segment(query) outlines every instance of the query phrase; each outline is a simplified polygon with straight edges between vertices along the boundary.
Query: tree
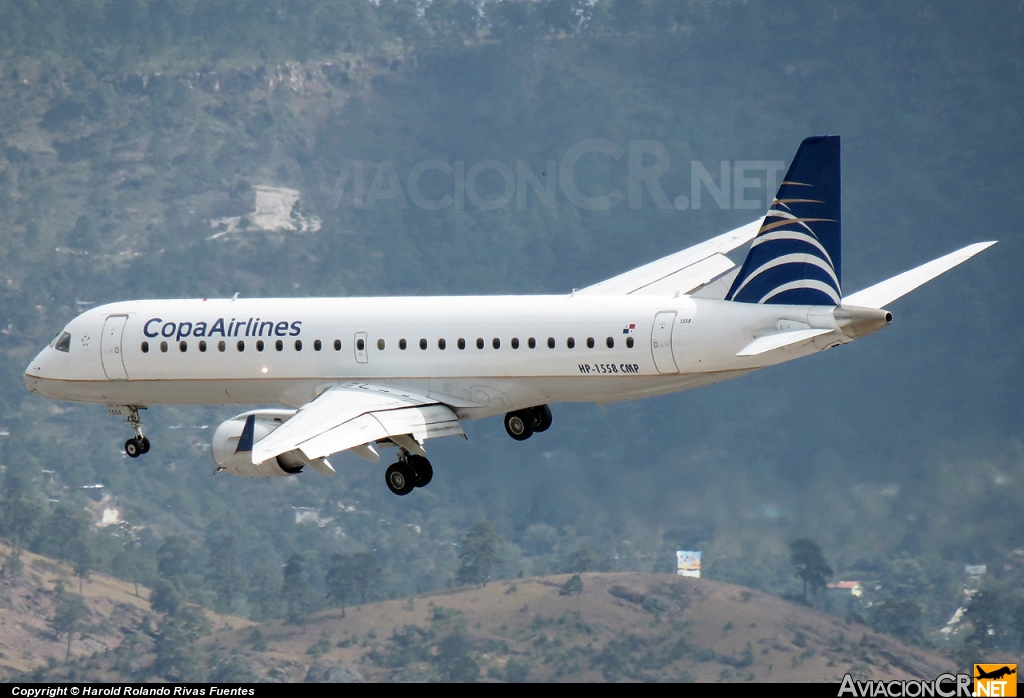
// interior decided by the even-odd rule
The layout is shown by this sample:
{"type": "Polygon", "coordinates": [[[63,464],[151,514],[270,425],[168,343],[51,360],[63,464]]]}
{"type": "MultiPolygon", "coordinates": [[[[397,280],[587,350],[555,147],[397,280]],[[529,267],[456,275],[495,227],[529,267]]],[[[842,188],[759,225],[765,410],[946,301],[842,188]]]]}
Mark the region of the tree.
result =
{"type": "Polygon", "coordinates": [[[281,608],[281,594],[282,584],[279,564],[274,569],[267,565],[258,568],[251,574],[246,592],[247,599],[250,609],[250,618],[259,621],[265,621],[279,616],[281,608]]]}
{"type": "Polygon", "coordinates": [[[61,635],[65,635],[67,639],[66,663],[70,657],[70,651],[72,639],[75,632],[79,632],[85,619],[89,617],[89,611],[82,597],[76,594],[66,592],[62,584],[58,584],[57,591],[57,600],[53,617],[47,622],[59,641],[61,635]]]}
{"type": "Polygon", "coordinates": [[[1018,636],[1018,649],[1024,652],[1024,602],[1020,602],[1012,609],[1010,616],[1010,626],[1018,636]]]}
{"type": "Polygon", "coordinates": [[[175,614],[184,603],[180,595],[172,583],[165,579],[160,579],[154,586],[149,599],[152,610],[169,615],[175,614]]]}
{"type": "Polygon", "coordinates": [[[590,571],[595,568],[599,561],[595,552],[588,546],[582,546],[571,556],[570,563],[570,567],[572,571],[578,574],[590,571]]]}
{"type": "Polygon", "coordinates": [[[479,676],[480,666],[470,652],[470,646],[465,636],[460,633],[454,633],[439,641],[433,660],[441,674],[442,680],[452,682],[475,682],[479,676]]]}
{"type": "Polygon", "coordinates": [[[566,582],[559,591],[559,596],[576,596],[577,616],[580,616],[579,597],[583,592],[584,585],[580,575],[574,573],[566,582]]]}
{"type": "Polygon", "coordinates": [[[159,577],[171,583],[181,595],[186,596],[189,588],[188,579],[192,574],[193,566],[193,556],[190,542],[180,535],[171,535],[166,538],[157,551],[157,570],[159,577]]]}
{"type": "Polygon", "coordinates": [[[286,599],[288,622],[293,624],[304,623],[306,616],[313,610],[315,602],[310,588],[305,570],[304,557],[298,553],[292,553],[284,569],[282,593],[286,599]]]}
{"type": "Polygon", "coordinates": [[[201,608],[197,606],[183,603],[174,612],[166,615],[155,638],[154,645],[155,658],[153,664],[153,672],[170,681],[184,681],[193,682],[205,680],[203,663],[195,647],[195,641],[210,632],[210,624],[201,608]]]}
{"type": "Polygon", "coordinates": [[[82,589],[83,581],[88,578],[89,574],[94,568],[94,560],[90,546],[87,540],[83,539],[75,555],[73,563],[73,570],[79,581],[79,594],[82,594],[82,589]]]}
{"type": "Polygon", "coordinates": [[[83,513],[75,510],[65,503],[60,503],[47,518],[40,531],[37,542],[39,551],[43,554],[66,562],[74,560],[85,538],[88,526],[83,513]]]}
{"type": "Polygon", "coordinates": [[[971,598],[966,608],[965,619],[972,623],[974,630],[966,641],[975,643],[985,650],[997,646],[1001,634],[1003,615],[1005,611],[999,593],[990,589],[983,589],[976,592],[971,598]]]}
{"type": "Polygon", "coordinates": [[[25,540],[30,538],[32,533],[43,517],[43,507],[30,497],[25,480],[19,475],[8,471],[3,481],[3,493],[0,497],[0,534],[11,541],[13,548],[18,549],[25,540]]]}
{"type": "Polygon", "coordinates": [[[806,605],[808,587],[814,592],[823,592],[827,585],[827,579],[833,575],[833,570],[826,562],[818,545],[810,539],[799,539],[790,543],[791,560],[793,565],[797,567],[796,576],[803,581],[802,602],[806,605]]]}
{"type": "Polygon", "coordinates": [[[206,579],[215,593],[215,609],[221,613],[229,613],[238,590],[243,581],[241,566],[238,554],[236,537],[232,534],[224,534],[208,540],[209,556],[206,579]]]}
{"type": "Polygon", "coordinates": [[[873,619],[872,626],[876,631],[884,633],[912,642],[917,642],[921,640],[922,611],[920,606],[915,602],[909,599],[902,599],[888,598],[875,604],[873,608],[873,619]]]}
{"type": "Polygon", "coordinates": [[[353,557],[349,555],[336,554],[332,557],[330,567],[328,568],[326,581],[327,585],[327,597],[328,601],[341,607],[342,611],[342,617],[345,617],[345,603],[355,595],[355,572],[353,568],[353,557]]]}
{"type": "Polygon", "coordinates": [[[502,542],[502,538],[495,533],[489,522],[481,521],[470,530],[463,539],[459,549],[458,556],[460,564],[456,580],[459,585],[472,584],[485,584],[489,580],[492,568],[499,561],[498,550],[502,542]]]}

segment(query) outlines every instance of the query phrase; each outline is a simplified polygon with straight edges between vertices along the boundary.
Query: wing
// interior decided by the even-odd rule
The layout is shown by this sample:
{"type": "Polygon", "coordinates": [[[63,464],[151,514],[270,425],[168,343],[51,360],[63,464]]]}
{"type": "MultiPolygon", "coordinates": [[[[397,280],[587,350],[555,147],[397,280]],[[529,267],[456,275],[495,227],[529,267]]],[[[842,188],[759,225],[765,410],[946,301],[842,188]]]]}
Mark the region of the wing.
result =
{"type": "Polygon", "coordinates": [[[748,224],[699,244],[575,292],[577,294],[612,294],[616,295],[647,294],[671,295],[675,293],[690,293],[736,266],[723,253],[733,250],[752,240],[757,234],[764,219],[760,218],[748,224]]]}
{"type": "Polygon", "coordinates": [[[310,460],[321,458],[346,450],[353,450],[358,455],[375,461],[376,455],[371,445],[386,438],[415,453],[423,454],[421,443],[426,439],[451,435],[465,435],[458,420],[451,408],[434,400],[407,392],[369,384],[346,383],[333,386],[300,409],[282,425],[253,446],[252,463],[260,463],[284,453],[297,450],[310,460]]]}

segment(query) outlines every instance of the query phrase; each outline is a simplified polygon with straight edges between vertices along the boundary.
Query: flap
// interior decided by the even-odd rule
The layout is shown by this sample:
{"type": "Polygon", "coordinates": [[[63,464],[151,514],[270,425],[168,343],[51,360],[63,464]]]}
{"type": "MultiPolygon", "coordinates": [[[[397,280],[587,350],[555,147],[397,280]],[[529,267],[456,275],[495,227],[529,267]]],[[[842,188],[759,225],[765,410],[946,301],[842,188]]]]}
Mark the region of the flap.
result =
{"type": "Polygon", "coordinates": [[[262,462],[281,454],[298,449],[306,458],[315,459],[391,437],[408,435],[420,443],[425,439],[464,433],[452,409],[422,396],[368,384],[340,384],[328,389],[254,446],[252,455],[253,463],[262,462]]]}

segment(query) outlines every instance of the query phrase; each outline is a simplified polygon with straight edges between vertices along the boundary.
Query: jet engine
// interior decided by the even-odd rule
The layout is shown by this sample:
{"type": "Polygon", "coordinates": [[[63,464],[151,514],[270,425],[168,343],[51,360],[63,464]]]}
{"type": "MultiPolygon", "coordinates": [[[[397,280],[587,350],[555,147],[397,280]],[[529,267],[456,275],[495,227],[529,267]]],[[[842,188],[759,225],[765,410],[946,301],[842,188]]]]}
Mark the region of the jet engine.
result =
{"type": "Polygon", "coordinates": [[[238,452],[237,447],[248,417],[252,414],[255,418],[252,443],[256,443],[276,429],[294,414],[295,410],[260,410],[239,415],[222,423],[215,431],[212,441],[212,455],[219,469],[237,475],[252,477],[268,477],[292,475],[301,471],[306,463],[299,455],[293,452],[283,454],[259,464],[251,463],[251,450],[238,452]]]}

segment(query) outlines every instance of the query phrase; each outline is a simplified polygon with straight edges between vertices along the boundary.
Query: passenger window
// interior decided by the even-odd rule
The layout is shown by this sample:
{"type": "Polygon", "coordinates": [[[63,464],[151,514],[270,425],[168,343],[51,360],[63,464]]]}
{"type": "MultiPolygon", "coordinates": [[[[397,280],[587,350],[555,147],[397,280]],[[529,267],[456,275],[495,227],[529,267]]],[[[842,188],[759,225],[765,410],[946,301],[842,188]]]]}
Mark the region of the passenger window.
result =
{"type": "Polygon", "coordinates": [[[567,347],[572,350],[575,346],[575,340],[572,336],[567,339],[567,347]]]}
{"type": "Polygon", "coordinates": [[[484,347],[484,341],[481,337],[476,340],[476,345],[478,349],[482,350],[484,347]]]}
{"type": "Polygon", "coordinates": [[[70,348],[71,335],[67,332],[63,332],[54,344],[54,348],[58,351],[68,353],[70,348]]]}
{"type": "Polygon", "coordinates": [[[591,349],[595,348],[595,341],[593,337],[588,337],[587,342],[587,347],[591,349]]]}
{"type": "Polygon", "coordinates": [[[633,348],[634,346],[634,338],[630,336],[626,340],[626,344],[627,348],[633,348]]]}
{"type": "Polygon", "coordinates": [[[302,341],[297,339],[294,343],[295,349],[297,351],[301,351],[302,349],[302,341]]]}
{"type": "Polygon", "coordinates": [[[334,341],[334,347],[335,351],[340,351],[342,346],[341,340],[337,339],[335,340],[334,341]]]}
{"type": "Polygon", "coordinates": [[[441,351],[446,349],[446,340],[442,338],[441,337],[438,341],[438,347],[441,351]]]}
{"type": "Polygon", "coordinates": [[[457,345],[460,350],[464,350],[466,346],[466,342],[464,338],[459,338],[457,342],[457,345]]]}
{"type": "Polygon", "coordinates": [[[383,339],[378,339],[377,344],[377,349],[383,351],[385,348],[385,340],[383,339]]]}
{"type": "Polygon", "coordinates": [[[243,340],[239,340],[236,345],[239,352],[244,352],[245,348],[245,344],[243,340]]]}
{"type": "Polygon", "coordinates": [[[528,339],[528,346],[531,350],[536,348],[536,340],[533,336],[528,339]]]}
{"type": "Polygon", "coordinates": [[[419,346],[421,350],[426,350],[428,345],[428,343],[426,339],[425,338],[421,338],[419,342],[419,346]]]}
{"type": "Polygon", "coordinates": [[[364,340],[361,338],[357,340],[357,351],[361,352],[365,350],[365,344],[364,340]]]}
{"type": "Polygon", "coordinates": [[[207,344],[205,340],[201,340],[198,345],[199,351],[205,353],[207,349],[207,344]]]}
{"type": "Polygon", "coordinates": [[[225,341],[222,340],[218,342],[218,350],[223,353],[226,349],[226,345],[225,341]]]}
{"type": "Polygon", "coordinates": [[[495,337],[492,341],[492,347],[496,350],[500,348],[501,344],[500,339],[495,337]]]}
{"type": "Polygon", "coordinates": [[[610,336],[606,338],[606,346],[610,349],[614,348],[615,344],[614,338],[610,336]]]}
{"type": "Polygon", "coordinates": [[[276,340],[275,344],[275,348],[278,352],[283,351],[283,341],[279,339],[280,340],[276,340]]]}
{"type": "Polygon", "coordinates": [[[403,338],[399,340],[399,349],[402,350],[406,350],[407,346],[407,342],[405,338],[403,338]]]}
{"type": "Polygon", "coordinates": [[[256,348],[258,352],[263,352],[265,347],[265,344],[263,340],[258,340],[256,343],[256,348]]]}
{"type": "Polygon", "coordinates": [[[187,350],[187,343],[184,339],[179,342],[179,348],[180,352],[185,353],[187,350]]]}
{"type": "Polygon", "coordinates": [[[321,351],[322,347],[322,345],[321,340],[318,339],[314,341],[314,350],[317,351],[321,351]]]}
{"type": "Polygon", "coordinates": [[[549,337],[547,341],[547,344],[550,349],[554,349],[556,345],[556,341],[553,337],[549,337]]]}
{"type": "Polygon", "coordinates": [[[141,350],[144,354],[149,352],[149,345],[148,341],[143,341],[141,345],[141,350]]]}
{"type": "Polygon", "coordinates": [[[514,349],[518,349],[520,345],[519,339],[514,337],[511,341],[511,347],[514,349]]]}
{"type": "Polygon", "coordinates": [[[166,341],[161,341],[160,346],[160,348],[161,352],[166,353],[168,350],[168,345],[166,341]]]}

